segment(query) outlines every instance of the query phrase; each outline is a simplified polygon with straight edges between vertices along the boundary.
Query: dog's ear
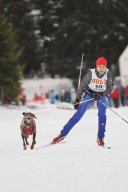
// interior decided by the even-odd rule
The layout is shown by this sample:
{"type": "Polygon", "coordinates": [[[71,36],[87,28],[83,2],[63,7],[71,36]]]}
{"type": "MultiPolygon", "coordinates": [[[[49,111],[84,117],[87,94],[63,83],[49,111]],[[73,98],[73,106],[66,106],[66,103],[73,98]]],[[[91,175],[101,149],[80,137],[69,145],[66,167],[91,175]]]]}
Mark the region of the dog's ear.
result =
{"type": "Polygon", "coordinates": [[[25,112],[21,113],[25,116],[26,113],[25,112]]]}
{"type": "Polygon", "coordinates": [[[35,115],[32,113],[33,118],[36,118],[37,119],[35,115]]]}

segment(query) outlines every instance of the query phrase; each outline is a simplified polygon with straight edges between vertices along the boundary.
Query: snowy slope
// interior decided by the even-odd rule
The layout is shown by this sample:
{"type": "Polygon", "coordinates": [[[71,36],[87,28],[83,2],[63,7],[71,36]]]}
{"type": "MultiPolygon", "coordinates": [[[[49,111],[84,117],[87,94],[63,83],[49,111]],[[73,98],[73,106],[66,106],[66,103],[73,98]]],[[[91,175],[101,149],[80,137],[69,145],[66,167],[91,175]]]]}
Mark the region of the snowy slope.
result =
{"type": "MultiPolygon", "coordinates": [[[[79,123],[74,128],[65,139],[67,143],[55,145],[47,147],[46,146],[60,131],[63,126],[74,113],[74,110],[64,110],[49,106],[31,110],[27,108],[19,107],[14,108],[2,107],[0,105],[0,128],[1,132],[0,145],[0,191],[3,192],[55,192],[67,192],[65,191],[74,192],[109,192],[113,191],[118,192],[128,192],[128,181],[127,177],[128,171],[128,124],[127,124],[109,110],[107,111],[108,116],[107,120],[106,145],[112,145],[110,150],[97,147],[96,143],[97,127],[97,109],[89,109],[79,123]],[[34,150],[27,149],[29,150],[24,151],[22,145],[22,140],[20,136],[20,131],[19,126],[22,116],[22,111],[30,111],[36,114],[37,118],[37,143],[34,150]]],[[[128,120],[128,107],[122,107],[124,108],[114,109],[115,111],[128,120]]]]}

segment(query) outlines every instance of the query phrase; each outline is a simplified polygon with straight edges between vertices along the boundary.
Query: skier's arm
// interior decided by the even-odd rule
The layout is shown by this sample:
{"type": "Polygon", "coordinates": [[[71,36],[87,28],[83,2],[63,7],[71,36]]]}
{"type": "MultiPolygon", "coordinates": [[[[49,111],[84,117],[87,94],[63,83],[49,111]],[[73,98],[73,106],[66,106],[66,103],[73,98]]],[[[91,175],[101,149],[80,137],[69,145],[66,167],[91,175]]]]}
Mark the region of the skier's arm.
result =
{"type": "Polygon", "coordinates": [[[112,73],[109,71],[108,72],[108,78],[107,83],[106,87],[107,85],[105,92],[104,90],[103,95],[110,95],[111,92],[113,88],[113,84],[114,85],[112,73]]]}
{"type": "Polygon", "coordinates": [[[88,87],[88,83],[89,84],[92,77],[92,73],[90,70],[85,76],[83,80],[81,81],[80,86],[76,94],[76,99],[79,99],[80,100],[83,92],[87,92],[86,91],[88,87]]]}

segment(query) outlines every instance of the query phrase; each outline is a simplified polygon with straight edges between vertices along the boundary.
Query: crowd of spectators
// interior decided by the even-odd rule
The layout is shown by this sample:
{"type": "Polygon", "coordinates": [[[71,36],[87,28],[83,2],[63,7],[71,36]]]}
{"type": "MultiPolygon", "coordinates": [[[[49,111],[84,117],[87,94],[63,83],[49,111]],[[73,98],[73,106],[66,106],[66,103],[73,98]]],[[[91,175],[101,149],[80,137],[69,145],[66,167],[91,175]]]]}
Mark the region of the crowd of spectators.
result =
{"type": "Polygon", "coordinates": [[[29,102],[33,102],[37,103],[35,102],[42,104],[50,102],[48,103],[53,104],[54,104],[58,102],[65,102],[72,103],[74,102],[76,93],[74,88],[68,89],[66,89],[62,88],[62,89],[58,91],[54,90],[53,89],[48,91],[49,92],[41,93],[34,93],[33,98],[28,100],[26,94],[25,96],[24,91],[20,92],[18,99],[21,106],[22,105],[27,105],[25,104],[29,102]]]}
{"type": "MultiPolygon", "coordinates": [[[[67,102],[73,104],[73,101],[74,103],[76,93],[74,88],[69,89],[65,90],[64,88],[59,91],[51,90],[48,92],[40,94],[35,93],[31,101],[36,102],[45,103],[49,102],[50,104],[54,104],[58,102],[67,102]]],[[[125,87],[121,86],[119,87],[114,87],[112,92],[109,98],[108,98],[110,107],[114,107],[117,108],[121,106],[128,106],[128,86],[125,87]]],[[[20,104],[22,105],[26,105],[27,101],[28,101],[27,98],[23,92],[22,93],[19,98],[20,104]]]]}
{"type": "Polygon", "coordinates": [[[128,106],[128,84],[127,86],[123,87],[125,86],[114,87],[112,92],[110,96],[111,105],[115,107],[116,108],[118,108],[120,106],[128,106]]]}

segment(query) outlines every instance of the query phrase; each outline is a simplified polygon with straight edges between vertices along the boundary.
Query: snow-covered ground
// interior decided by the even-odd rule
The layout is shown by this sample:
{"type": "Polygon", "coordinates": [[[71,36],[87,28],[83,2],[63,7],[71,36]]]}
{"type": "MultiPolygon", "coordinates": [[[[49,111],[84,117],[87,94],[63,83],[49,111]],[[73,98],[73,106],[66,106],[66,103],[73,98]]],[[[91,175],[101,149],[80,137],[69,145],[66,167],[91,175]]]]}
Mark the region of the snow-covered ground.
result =
{"type": "MultiPolygon", "coordinates": [[[[75,112],[74,110],[59,109],[54,106],[48,105],[43,105],[39,107],[32,109],[25,107],[12,107],[12,108],[0,106],[0,129],[1,133],[0,142],[0,191],[3,192],[65,192],[117,192],[128,192],[128,186],[128,125],[111,111],[107,110],[107,128],[105,140],[107,146],[111,145],[111,149],[108,149],[97,147],[96,141],[97,133],[97,109],[89,109],[81,120],[73,129],[65,139],[66,143],[54,145],[48,147],[47,144],[52,141],[53,138],[58,135],[63,126],[75,112]],[[26,151],[23,150],[19,127],[23,111],[30,111],[36,114],[37,118],[36,122],[37,124],[37,143],[34,150],[27,149],[26,151]]],[[[128,120],[128,107],[122,107],[118,109],[112,109],[114,110],[123,117],[128,120]]]]}

